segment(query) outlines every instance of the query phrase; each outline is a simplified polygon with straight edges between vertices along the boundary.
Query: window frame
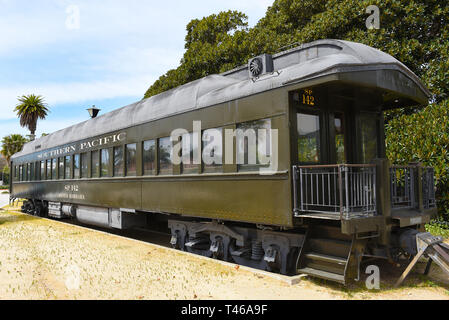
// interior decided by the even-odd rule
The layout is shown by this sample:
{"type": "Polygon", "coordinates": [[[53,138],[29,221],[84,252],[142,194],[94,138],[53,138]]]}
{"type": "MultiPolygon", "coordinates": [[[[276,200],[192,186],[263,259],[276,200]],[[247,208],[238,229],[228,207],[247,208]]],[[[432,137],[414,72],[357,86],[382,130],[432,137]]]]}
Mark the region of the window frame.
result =
{"type": "MultiPolygon", "coordinates": [[[[252,172],[260,170],[262,168],[268,168],[270,165],[261,164],[259,161],[259,149],[258,132],[257,130],[261,129],[260,127],[256,129],[256,164],[247,164],[249,163],[239,164],[237,163],[238,151],[239,146],[238,145],[237,136],[235,139],[235,153],[236,153],[234,158],[236,162],[237,166],[237,172],[252,172]]],[[[272,127],[273,121],[271,117],[267,118],[257,119],[241,122],[236,124],[236,130],[240,130],[239,125],[241,125],[249,123],[253,123],[263,121],[269,121],[269,128],[271,131],[272,127]]],[[[245,149],[245,142],[248,139],[244,137],[244,142],[243,151],[245,155],[249,150],[247,146],[245,149]]],[[[272,149],[271,140],[270,141],[270,149],[272,149]]],[[[271,139],[271,136],[267,136],[267,138],[271,139]]],[[[244,162],[246,157],[244,156],[244,162]]]]}
{"type": "Polygon", "coordinates": [[[104,149],[100,149],[99,156],[100,157],[99,164],[99,174],[100,178],[106,178],[111,177],[110,166],[109,167],[110,159],[110,155],[109,148],[102,148],[104,149]],[[104,162],[105,154],[106,156],[106,162],[104,162]]]}
{"type": "Polygon", "coordinates": [[[65,167],[65,157],[58,157],[58,180],[62,180],[64,179],[65,167]]]}
{"type": "Polygon", "coordinates": [[[124,177],[125,175],[125,158],[124,149],[125,149],[124,145],[118,145],[120,146],[115,146],[112,148],[113,158],[113,172],[112,172],[114,177],[124,177]],[[121,161],[120,159],[121,166],[117,166],[116,160],[117,158],[117,150],[120,150],[121,156],[121,161]],[[120,171],[118,170],[116,169],[120,169],[120,171]]]}
{"type": "Polygon", "coordinates": [[[136,142],[132,142],[124,145],[124,175],[127,177],[136,177],[138,173],[137,166],[137,144],[136,142]],[[134,149],[135,154],[134,157],[134,169],[135,173],[131,174],[129,172],[129,163],[128,146],[132,146],[131,145],[135,146],[134,149]]]}
{"type": "Polygon", "coordinates": [[[91,158],[91,178],[95,179],[96,178],[100,178],[100,150],[95,150],[91,151],[91,158]],[[96,162],[93,161],[95,160],[96,162]]]}
{"type": "Polygon", "coordinates": [[[224,131],[225,131],[224,127],[213,127],[215,128],[210,128],[203,130],[202,129],[201,138],[201,163],[202,173],[223,173],[224,171],[224,131]],[[221,164],[217,164],[215,163],[208,165],[210,164],[205,164],[203,160],[204,151],[206,146],[205,142],[203,139],[206,132],[213,130],[217,130],[221,131],[221,164]]]}
{"type": "Polygon", "coordinates": [[[71,155],[67,155],[65,156],[64,157],[64,178],[65,180],[72,179],[72,157],[71,155]],[[67,175],[68,173],[68,177],[67,175]]]}
{"type": "Polygon", "coordinates": [[[145,176],[152,176],[157,175],[157,153],[158,146],[157,139],[150,139],[142,142],[142,175],[145,176]],[[145,166],[147,162],[145,160],[145,156],[148,151],[145,151],[145,144],[148,142],[153,142],[152,146],[150,144],[150,148],[151,148],[153,145],[154,149],[153,161],[147,163],[152,163],[153,169],[149,170],[146,169],[145,166]],[[151,173],[146,173],[149,172],[151,173]]]}
{"type": "Polygon", "coordinates": [[[79,153],[72,155],[73,160],[72,163],[72,175],[73,179],[80,179],[81,177],[81,157],[79,153]],[[77,161],[76,159],[78,159],[78,168],[76,170],[76,163],[77,161]],[[76,174],[76,171],[77,170],[78,170],[78,174],[76,174]]]}
{"type": "Polygon", "coordinates": [[[89,178],[89,159],[88,152],[83,152],[85,153],[80,153],[80,179],[85,179],[89,178]]]}
{"type": "Polygon", "coordinates": [[[157,161],[158,165],[158,175],[173,175],[174,171],[174,165],[172,159],[173,147],[173,143],[170,138],[169,136],[167,137],[162,137],[158,138],[158,146],[157,144],[158,150],[157,148],[158,157],[157,161]],[[170,144],[170,151],[169,162],[170,166],[168,168],[164,168],[162,167],[161,156],[162,155],[161,150],[161,141],[164,140],[164,142],[167,138],[170,144]]]}
{"type": "MultiPolygon", "coordinates": [[[[194,164],[194,151],[195,153],[194,144],[194,134],[197,132],[189,132],[187,133],[182,135],[181,140],[177,143],[181,143],[181,157],[180,170],[181,174],[199,174],[200,172],[200,165],[202,164],[194,164]],[[188,136],[190,141],[189,160],[190,163],[186,165],[184,162],[185,158],[185,154],[184,153],[185,149],[184,140],[186,136],[188,136]]],[[[201,149],[202,149],[202,144],[201,146],[197,146],[201,149]]],[[[201,137],[202,139],[202,134],[201,137]]]]}

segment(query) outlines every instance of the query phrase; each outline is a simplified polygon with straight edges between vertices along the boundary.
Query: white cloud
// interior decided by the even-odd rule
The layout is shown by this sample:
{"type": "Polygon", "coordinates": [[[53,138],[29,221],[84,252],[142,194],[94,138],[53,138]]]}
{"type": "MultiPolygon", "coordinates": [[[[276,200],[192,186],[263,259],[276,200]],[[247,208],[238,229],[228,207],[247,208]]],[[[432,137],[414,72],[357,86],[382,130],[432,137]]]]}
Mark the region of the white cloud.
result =
{"type": "Polygon", "coordinates": [[[148,48],[128,47],[121,50],[117,50],[108,55],[101,55],[95,58],[96,64],[92,66],[92,69],[102,72],[111,72],[119,74],[137,75],[144,72],[159,75],[161,75],[171,68],[177,68],[182,57],[182,52],[176,50],[154,47],[148,48]]]}
{"type": "MultiPolygon", "coordinates": [[[[48,120],[38,120],[37,127],[36,136],[39,137],[44,133],[52,133],[83,121],[88,120],[87,113],[85,118],[72,118],[68,119],[48,120]]],[[[12,134],[21,134],[25,136],[29,134],[29,130],[20,126],[19,121],[12,122],[5,122],[0,125],[0,140],[5,136],[12,134]]]]}
{"type": "Polygon", "coordinates": [[[158,1],[130,0],[125,1],[117,0],[102,1],[98,0],[85,0],[69,1],[65,0],[39,1],[17,1],[0,1],[0,54],[12,53],[17,50],[23,50],[27,48],[35,49],[59,43],[78,41],[85,43],[92,41],[99,43],[113,45],[122,42],[125,47],[129,41],[136,41],[144,44],[161,43],[168,44],[182,50],[186,24],[192,19],[198,18],[224,10],[240,10],[248,15],[253,25],[263,16],[267,7],[274,1],[270,0],[231,0],[227,1],[217,0],[202,0],[190,1],[168,0],[162,2],[158,1]],[[67,12],[68,7],[72,9],[74,5],[79,9],[79,28],[67,28],[67,21],[70,20],[72,11],[67,12]]]}
{"type": "MultiPolygon", "coordinates": [[[[184,51],[185,26],[192,18],[201,18],[210,14],[229,9],[242,11],[250,16],[250,24],[255,24],[264,13],[273,0],[200,0],[190,1],[168,0],[163,1],[137,0],[110,0],[106,1],[94,0],[43,0],[37,1],[13,0],[0,0],[0,65],[14,58],[15,67],[21,76],[8,78],[0,83],[0,120],[16,118],[13,110],[19,96],[32,93],[42,95],[51,108],[67,103],[128,97],[142,97],[148,87],[161,75],[170,69],[177,67],[184,51]],[[79,28],[66,28],[66,22],[68,17],[67,8],[71,5],[79,6],[79,28]],[[45,61],[51,75],[57,82],[49,80],[49,76],[33,65],[38,66],[40,60],[36,56],[45,57],[52,62],[45,61]],[[39,81],[24,83],[27,74],[40,77],[39,81]],[[76,65],[67,66],[63,63],[76,61],[76,65]],[[20,58],[26,63],[27,67],[21,67],[20,58]],[[67,69],[71,71],[58,73],[59,69],[67,69]]],[[[7,125],[2,121],[0,127],[7,125]]]]}
{"type": "Polygon", "coordinates": [[[140,77],[126,78],[120,80],[84,82],[56,83],[28,85],[29,86],[20,86],[4,87],[0,88],[0,119],[11,119],[16,117],[13,110],[17,102],[17,97],[26,94],[35,94],[42,95],[50,106],[67,103],[81,102],[89,100],[99,100],[126,97],[142,97],[148,87],[155,79],[150,76],[138,76],[140,77]]]}

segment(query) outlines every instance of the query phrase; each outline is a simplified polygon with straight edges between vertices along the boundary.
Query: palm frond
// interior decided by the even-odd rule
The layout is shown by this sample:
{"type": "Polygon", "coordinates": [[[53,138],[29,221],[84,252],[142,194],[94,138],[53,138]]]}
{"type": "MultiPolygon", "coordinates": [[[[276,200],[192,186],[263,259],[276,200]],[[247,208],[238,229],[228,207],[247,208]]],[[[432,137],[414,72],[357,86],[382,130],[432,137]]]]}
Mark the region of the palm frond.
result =
{"type": "Polygon", "coordinates": [[[20,124],[22,127],[26,127],[30,130],[33,135],[35,131],[38,119],[45,119],[49,111],[45,102],[41,95],[37,95],[31,94],[29,95],[23,95],[20,97],[18,97],[19,104],[17,104],[14,110],[17,114],[20,119],[20,124]]]}

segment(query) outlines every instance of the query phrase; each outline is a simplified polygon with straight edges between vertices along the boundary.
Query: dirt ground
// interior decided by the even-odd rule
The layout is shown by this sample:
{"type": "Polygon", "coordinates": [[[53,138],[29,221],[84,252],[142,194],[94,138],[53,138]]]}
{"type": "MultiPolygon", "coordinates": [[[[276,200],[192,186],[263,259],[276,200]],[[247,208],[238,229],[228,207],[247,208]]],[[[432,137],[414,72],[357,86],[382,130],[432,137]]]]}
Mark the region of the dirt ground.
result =
{"type": "Polygon", "coordinates": [[[0,211],[0,299],[226,299],[270,299],[440,299],[449,300],[449,279],[434,265],[429,277],[420,275],[426,264],[422,262],[401,288],[393,289],[394,282],[402,271],[387,264],[381,267],[381,290],[366,290],[363,281],[344,287],[337,284],[305,277],[297,284],[291,285],[263,274],[252,272],[235,265],[223,265],[212,260],[201,258],[155,245],[79,227],[8,211],[0,211]]]}

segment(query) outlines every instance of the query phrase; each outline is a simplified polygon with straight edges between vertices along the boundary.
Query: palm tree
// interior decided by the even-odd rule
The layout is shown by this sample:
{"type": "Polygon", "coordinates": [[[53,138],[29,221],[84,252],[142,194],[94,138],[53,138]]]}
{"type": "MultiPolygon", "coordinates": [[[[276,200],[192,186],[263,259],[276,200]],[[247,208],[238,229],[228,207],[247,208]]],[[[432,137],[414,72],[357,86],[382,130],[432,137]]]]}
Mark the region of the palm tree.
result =
{"type": "Polygon", "coordinates": [[[22,150],[24,144],[29,141],[26,138],[19,134],[12,134],[8,136],[6,136],[1,140],[2,145],[2,149],[0,150],[1,154],[5,157],[9,165],[12,155],[22,150]]]}
{"type": "Polygon", "coordinates": [[[45,119],[49,110],[46,106],[42,97],[32,94],[27,96],[23,95],[17,99],[21,102],[16,106],[15,110],[20,120],[20,125],[29,129],[31,133],[30,141],[35,140],[35,133],[38,119],[45,119]]]}

